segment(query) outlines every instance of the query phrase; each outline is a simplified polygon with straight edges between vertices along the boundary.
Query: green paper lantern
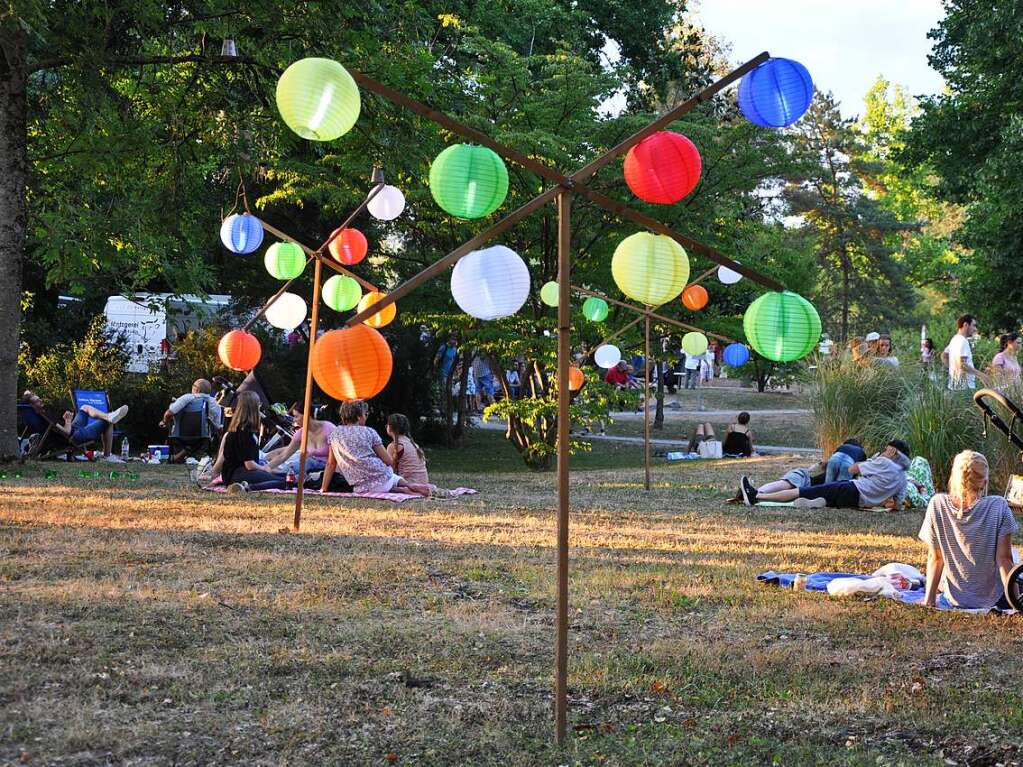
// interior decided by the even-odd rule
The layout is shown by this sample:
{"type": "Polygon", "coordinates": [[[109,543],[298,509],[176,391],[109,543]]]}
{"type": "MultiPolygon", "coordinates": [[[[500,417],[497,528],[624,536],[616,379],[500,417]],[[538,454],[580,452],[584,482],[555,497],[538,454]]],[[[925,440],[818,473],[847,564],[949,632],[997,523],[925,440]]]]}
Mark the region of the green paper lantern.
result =
{"type": "Polygon", "coordinates": [[[264,259],[266,270],[275,278],[281,280],[291,280],[301,275],[304,270],[306,262],[306,257],[300,246],[291,242],[279,242],[273,244],[267,249],[264,259]]]}
{"type": "Polygon", "coordinates": [[[582,310],[584,317],[589,320],[595,322],[601,322],[605,320],[609,313],[609,308],[607,302],[597,297],[589,297],[583,303],[582,310]]]}
{"type": "Polygon", "coordinates": [[[681,292],[689,278],[690,270],[688,257],[684,249],[672,238],[647,232],[639,232],[624,239],[616,248],[612,261],[612,274],[615,282],[625,295],[648,306],[659,306],[676,298],[681,292]]]}
{"type": "Polygon", "coordinates": [[[542,286],[540,292],[541,301],[548,306],[556,308],[559,304],[560,290],[558,283],[555,281],[549,281],[542,286]]]}
{"type": "Polygon", "coordinates": [[[334,275],[327,279],[322,286],[322,294],[324,302],[333,310],[340,312],[351,310],[358,304],[362,296],[362,289],[358,282],[351,277],[342,275],[334,275]]]}
{"type": "Polygon", "coordinates": [[[699,356],[703,354],[707,351],[709,343],[707,338],[703,333],[697,332],[689,332],[684,335],[681,343],[683,351],[689,356],[699,356]]]}
{"type": "Polygon", "coordinates": [[[504,202],[508,189],[508,176],[506,167],[501,157],[489,148],[465,144],[456,144],[445,149],[436,157],[430,168],[429,183],[431,193],[438,205],[449,214],[460,218],[473,219],[484,217],[496,210],[504,202]]]}
{"type": "Polygon", "coordinates": [[[746,337],[753,349],[766,359],[778,362],[787,362],[797,360],[808,354],[818,343],[822,328],[820,318],[814,306],[804,298],[790,291],[780,292],[769,292],[757,298],[747,309],[744,316],[743,325],[746,337]]]}
{"type": "Polygon", "coordinates": [[[352,76],[337,61],[321,58],[305,58],[291,64],[280,77],[276,90],[276,100],[279,111],[286,124],[296,133],[303,138],[316,141],[331,141],[350,131],[359,117],[361,106],[359,90],[352,76]]]}

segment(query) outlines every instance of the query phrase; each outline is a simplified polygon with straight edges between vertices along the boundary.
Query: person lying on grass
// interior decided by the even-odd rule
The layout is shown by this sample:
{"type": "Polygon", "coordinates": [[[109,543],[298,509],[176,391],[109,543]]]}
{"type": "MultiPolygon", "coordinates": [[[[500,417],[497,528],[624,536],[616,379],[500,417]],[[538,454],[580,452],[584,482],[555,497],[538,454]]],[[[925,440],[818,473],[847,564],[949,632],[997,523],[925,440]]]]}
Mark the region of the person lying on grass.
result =
{"type": "MultiPolygon", "coordinates": [[[[63,413],[62,420],[53,424],[55,430],[65,435],[72,444],[78,446],[101,440],[103,456],[101,460],[118,463],[124,462],[121,458],[112,454],[113,428],[128,413],[128,405],[123,405],[108,413],[99,410],[89,405],[82,405],[74,415],[69,410],[63,413]]],[[[30,390],[24,390],[22,397],[22,402],[32,407],[38,414],[47,417],[44,403],[39,396],[30,390]]]]}
{"type": "Polygon", "coordinates": [[[328,440],[330,450],[322,478],[321,492],[328,492],[331,480],[336,470],[341,472],[357,494],[401,492],[429,497],[431,493],[431,486],[427,484],[411,484],[392,470],[393,462],[377,432],[365,425],[369,407],[362,401],[344,402],[339,409],[341,423],[331,434],[328,440]]]}
{"type": "Polygon", "coordinates": [[[740,490],[745,504],[751,506],[761,502],[793,502],[796,508],[821,508],[826,506],[840,508],[872,507],[883,504],[894,503],[894,508],[901,509],[906,490],[906,470],[910,464],[908,444],[898,439],[890,441],[884,451],[867,461],[856,463],[849,467],[849,472],[853,479],[806,487],[777,489],[765,487],[763,493],[754,487],[748,476],[742,476],[740,483],[740,490]]]}
{"type": "Polygon", "coordinates": [[[954,607],[970,609],[1010,608],[1003,591],[1013,564],[1011,538],[1020,529],[1004,497],[987,495],[989,469],[985,455],[968,450],[960,453],[954,459],[948,483],[949,492],[934,494],[928,506],[918,537],[928,546],[925,605],[935,607],[939,590],[943,592],[948,603],[954,607]]]}
{"type": "MultiPolygon", "coordinates": [[[[852,479],[848,469],[855,463],[866,461],[867,457],[858,438],[850,437],[834,451],[826,463],[820,462],[811,467],[791,469],[783,477],[756,488],[758,494],[772,493],[784,490],[797,489],[833,482],[852,479]]],[[[743,498],[741,489],[728,503],[743,503],[743,498]]]]}

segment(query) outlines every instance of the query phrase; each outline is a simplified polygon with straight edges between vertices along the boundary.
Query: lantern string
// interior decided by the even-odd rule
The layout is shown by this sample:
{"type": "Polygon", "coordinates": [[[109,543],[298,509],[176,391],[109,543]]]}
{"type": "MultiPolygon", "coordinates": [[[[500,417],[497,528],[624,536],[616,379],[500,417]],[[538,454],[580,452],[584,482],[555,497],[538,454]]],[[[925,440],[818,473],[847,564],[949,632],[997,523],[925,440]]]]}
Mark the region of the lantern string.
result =
{"type": "Polygon", "coordinates": [[[700,283],[705,279],[716,272],[719,268],[719,265],[715,265],[701,274],[694,280],[689,283],[689,287],[696,285],[700,283]]]}
{"type": "Polygon", "coordinates": [[[251,214],[247,197],[246,187],[245,189],[244,181],[240,167],[238,168],[239,182],[238,190],[236,194],[236,207],[237,205],[237,199],[240,194],[242,200],[245,212],[251,214]]]}
{"type": "Polygon", "coordinates": [[[365,209],[374,198],[385,186],[382,181],[374,186],[363,201],[345,220],[340,226],[336,228],[326,240],[316,249],[315,254],[322,256],[330,244],[348,226],[355,217],[365,209]]]}

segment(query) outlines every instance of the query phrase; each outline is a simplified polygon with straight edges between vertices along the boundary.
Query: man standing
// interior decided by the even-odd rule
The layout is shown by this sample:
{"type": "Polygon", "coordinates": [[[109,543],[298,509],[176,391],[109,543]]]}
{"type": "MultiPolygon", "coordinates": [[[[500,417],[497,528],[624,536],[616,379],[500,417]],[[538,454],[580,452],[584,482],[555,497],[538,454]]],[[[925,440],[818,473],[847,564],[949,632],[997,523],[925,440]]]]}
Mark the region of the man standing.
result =
{"type": "Polygon", "coordinates": [[[974,336],[977,331],[976,318],[972,315],[966,314],[959,317],[957,321],[957,331],[942,354],[943,361],[947,366],[949,375],[948,386],[950,390],[976,389],[976,379],[980,378],[982,382],[988,383],[987,376],[973,366],[973,360],[972,349],[968,339],[974,336]]]}

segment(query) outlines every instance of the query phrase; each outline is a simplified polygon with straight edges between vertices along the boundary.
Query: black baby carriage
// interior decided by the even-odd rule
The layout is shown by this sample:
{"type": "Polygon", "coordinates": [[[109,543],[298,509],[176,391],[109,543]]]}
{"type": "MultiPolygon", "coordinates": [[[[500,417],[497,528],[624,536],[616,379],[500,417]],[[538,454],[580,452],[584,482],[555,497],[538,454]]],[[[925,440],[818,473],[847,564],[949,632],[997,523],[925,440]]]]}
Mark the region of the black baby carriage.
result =
{"type": "Polygon", "coordinates": [[[260,446],[263,451],[267,452],[288,443],[292,438],[295,428],[292,418],[286,413],[278,413],[274,409],[266,388],[253,369],[241,383],[235,386],[226,378],[218,376],[213,379],[218,388],[217,401],[226,409],[232,408],[238,394],[244,391],[253,391],[259,396],[261,423],[260,446]]]}

